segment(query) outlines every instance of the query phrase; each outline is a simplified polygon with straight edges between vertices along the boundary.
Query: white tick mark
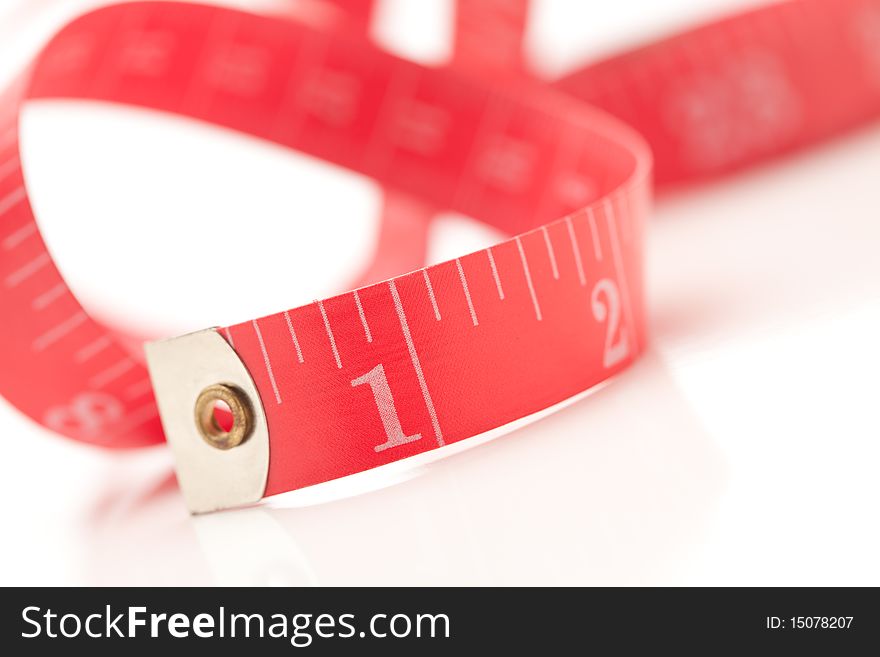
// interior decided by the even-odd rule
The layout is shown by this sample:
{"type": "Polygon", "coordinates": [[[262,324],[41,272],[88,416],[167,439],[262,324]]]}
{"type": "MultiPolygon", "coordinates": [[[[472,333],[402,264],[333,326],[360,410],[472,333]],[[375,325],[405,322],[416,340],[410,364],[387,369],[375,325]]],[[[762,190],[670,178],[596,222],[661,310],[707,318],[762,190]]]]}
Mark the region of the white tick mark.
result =
{"type": "Polygon", "coordinates": [[[500,278],[496,264],[493,255],[491,248],[488,248],[487,253],[489,262],[500,300],[504,300],[504,294],[500,278]]]}
{"type": "Polygon", "coordinates": [[[135,367],[136,363],[132,358],[125,358],[117,363],[96,375],[90,381],[91,386],[95,388],[101,388],[117,379],[135,367]]]}
{"type": "Polygon", "coordinates": [[[330,323],[322,301],[317,301],[322,317],[335,360],[338,368],[342,369],[342,364],[330,323]]]}
{"type": "Polygon", "coordinates": [[[460,260],[459,258],[455,260],[462,286],[464,292],[471,317],[474,326],[478,326],[478,321],[472,301],[467,282],[460,260]]]}
{"type": "Polygon", "coordinates": [[[542,315],[534,287],[524,249],[521,241],[519,237],[516,237],[515,239],[519,252],[524,272],[538,322],[542,320],[542,315]]]}
{"type": "Polygon", "coordinates": [[[288,311],[286,311],[283,313],[294,345],[299,363],[303,363],[304,361],[301,349],[288,311]]]}
{"type": "Polygon", "coordinates": [[[13,126],[0,136],[0,150],[4,149],[16,142],[17,138],[18,132],[17,126],[13,126]]]}
{"type": "Polygon", "coordinates": [[[431,398],[421,366],[412,338],[402,304],[394,280],[390,280],[389,285],[395,307],[401,326],[413,366],[415,370],[422,394],[431,419],[432,425],[438,445],[442,446],[445,444],[433,402],[431,398]]]}
{"type": "Polygon", "coordinates": [[[107,335],[103,335],[77,351],[74,356],[74,360],[78,363],[82,363],[86,362],[108,347],[112,344],[112,339],[107,335]]]}
{"type": "Polygon", "coordinates": [[[440,321],[441,317],[439,309],[429,275],[427,269],[423,269],[422,272],[427,290],[434,312],[436,321],[440,321]]]}
{"type": "Polygon", "coordinates": [[[51,262],[51,258],[47,252],[44,252],[19,269],[14,272],[7,277],[5,283],[7,287],[14,288],[26,280],[51,262]]]}
{"type": "Polygon", "coordinates": [[[598,262],[601,262],[603,258],[600,241],[595,219],[595,216],[592,208],[588,208],[587,213],[588,224],[589,224],[594,252],[595,257],[598,262]]]}
{"type": "Polygon", "coordinates": [[[252,324],[254,328],[261,350],[263,356],[264,362],[270,382],[277,404],[282,404],[282,400],[276,383],[270,360],[261,331],[256,320],[252,320],[252,324]]]}
{"type": "Polygon", "coordinates": [[[371,344],[373,340],[360,299],[357,289],[353,293],[356,304],[362,325],[364,329],[366,339],[371,344]]]}
{"type": "Polygon", "coordinates": [[[20,187],[0,199],[0,216],[4,215],[14,207],[25,199],[26,195],[24,187],[20,187]]]}
{"type": "Polygon", "coordinates": [[[19,170],[20,166],[20,162],[19,157],[15,156],[0,166],[0,182],[2,182],[13,173],[19,170]]]}
{"type": "Polygon", "coordinates": [[[86,321],[88,317],[84,311],[81,310],[37,338],[32,344],[32,349],[37,352],[43,351],[69,334],[86,321]]]}
{"type": "Polygon", "coordinates": [[[29,222],[5,238],[2,243],[4,250],[11,250],[18,246],[28,238],[36,234],[37,230],[36,224],[33,222],[29,222]]]}
{"type": "Polygon", "coordinates": [[[62,282],[57,284],[42,294],[34,298],[31,305],[32,309],[37,311],[42,310],[59,298],[67,291],[66,284],[62,282]]]}
{"type": "Polygon", "coordinates": [[[586,285],[586,280],[577,239],[572,222],[570,217],[565,217],[566,222],[576,264],[579,280],[582,286],[586,285]]]}
{"type": "Polygon", "coordinates": [[[606,219],[609,227],[609,233],[612,249],[612,253],[615,265],[619,278],[624,305],[624,309],[631,334],[638,345],[638,335],[636,330],[627,280],[622,258],[616,224],[613,212],[613,207],[607,198],[604,206],[606,219]]]}
{"type": "Polygon", "coordinates": [[[559,273],[554,250],[550,239],[549,232],[545,226],[541,227],[550,262],[554,279],[559,280],[559,273]]]}
{"type": "Polygon", "coordinates": [[[152,384],[150,379],[145,379],[127,387],[124,392],[125,399],[132,400],[138,398],[152,390],[152,384]]]}

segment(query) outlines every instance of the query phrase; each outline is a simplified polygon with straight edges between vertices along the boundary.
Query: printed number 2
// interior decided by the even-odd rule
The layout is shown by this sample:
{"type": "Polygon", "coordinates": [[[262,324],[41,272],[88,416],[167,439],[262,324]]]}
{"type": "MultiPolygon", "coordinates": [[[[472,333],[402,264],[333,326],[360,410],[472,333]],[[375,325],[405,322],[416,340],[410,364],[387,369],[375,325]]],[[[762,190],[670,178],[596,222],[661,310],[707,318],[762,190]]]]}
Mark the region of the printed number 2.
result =
{"type": "Polygon", "coordinates": [[[404,434],[388,381],[381,363],[366,374],[351,381],[352,388],[368,382],[371,388],[387,438],[386,442],[374,447],[377,453],[393,447],[416,441],[421,438],[421,433],[408,436],[404,434]]]}
{"type": "Polygon", "coordinates": [[[603,365],[607,368],[611,367],[623,360],[628,354],[629,349],[628,336],[625,327],[620,327],[619,338],[615,344],[614,339],[620,325],[620,303],[619,294],[615,281],[604,277],[596,283],[591,295],[592,311],[595,319],[600,322],[607,322],[606,334],[603,358],[603,365]],[[599,297],[604,294],[607,304],[599,297]]]}

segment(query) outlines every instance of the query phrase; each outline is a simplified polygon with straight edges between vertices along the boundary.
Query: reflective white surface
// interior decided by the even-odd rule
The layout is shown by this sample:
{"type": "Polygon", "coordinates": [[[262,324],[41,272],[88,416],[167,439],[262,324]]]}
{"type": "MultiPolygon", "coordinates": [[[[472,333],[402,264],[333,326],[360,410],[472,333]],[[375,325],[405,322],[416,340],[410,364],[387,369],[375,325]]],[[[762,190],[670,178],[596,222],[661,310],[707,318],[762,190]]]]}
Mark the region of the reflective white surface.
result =
{"type": "MultiPolygon", "coordinates": [[[[0,401],[0,523],[0,584],[879,584],[880,366],[880,124],[807,153],[717,184],[662,197],[647,237],[653,349],[639,364],[593,396],[522,430],[395,478],[354,480],[365,491],[320,503],[321,490],[279,498],[274,505],[193,518],[185,513],[164,448],[113,455],[70,443],[33,425],[0,401]]],[[[352,273],[371,238],[379,193],[363,180],[247,140],[184,123],[81,106],[41,104],[27,111],[25,164],[46,237],[78,294],[101,316],[148,334],[189,330],[279,309],[330,291],[352,273]],[[275,280],[263,297],[230,304],[238,295],[197,296],[189,282],[227,243],[246,210],[255,250],[238,264],[243,282],[275,280]],[[167,244],[162,236],[185,221],[191,242],[167,244]],[[81,238],[95,230],[110,236],[104,243],[81,238]],[[288,257],[260,254],[284,243],[288,257]]],[[[677,15],[680,24],[707,13],[706,3],[680,1],[652,11],[652,3],[588,9],[597,20],[582,20],[584,40],[604,25],[624,43],[677,15]]],[[[454,255],[494,236],[462,218],[447,218],[433,233],[432,258],[454,255]]],[[[553,47],[542,26],[530,43],[546,42],[548,70],[566,61],[565,38],[553,47]]],[[[539,25],[556,25],[575,5],[549,1],[539,12],[539,25]]]]}

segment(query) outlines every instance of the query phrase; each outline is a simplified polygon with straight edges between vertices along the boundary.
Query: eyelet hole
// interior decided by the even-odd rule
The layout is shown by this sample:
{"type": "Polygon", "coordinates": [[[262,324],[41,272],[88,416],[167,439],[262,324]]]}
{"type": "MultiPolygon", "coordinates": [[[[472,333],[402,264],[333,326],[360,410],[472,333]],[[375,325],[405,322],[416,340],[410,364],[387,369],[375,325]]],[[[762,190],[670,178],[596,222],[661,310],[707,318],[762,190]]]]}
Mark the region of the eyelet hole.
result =
{"type": "Polygon", "coordinates": [[[219,399],[214,402],[212,410],[213,428],[219,433],[229,434],[234,429],[234,417],[231,409],[228,403],[219,399]]]}
{"type": "Polygon", "coordinates": [[[215,384],[203,389],[195,403],[195,418],[196,426],[202,438],[213,447],[220,449],[231,449],[248,439],[253,427],[253,416],[247,396],[237,387],[225,384],[215,384]]]}

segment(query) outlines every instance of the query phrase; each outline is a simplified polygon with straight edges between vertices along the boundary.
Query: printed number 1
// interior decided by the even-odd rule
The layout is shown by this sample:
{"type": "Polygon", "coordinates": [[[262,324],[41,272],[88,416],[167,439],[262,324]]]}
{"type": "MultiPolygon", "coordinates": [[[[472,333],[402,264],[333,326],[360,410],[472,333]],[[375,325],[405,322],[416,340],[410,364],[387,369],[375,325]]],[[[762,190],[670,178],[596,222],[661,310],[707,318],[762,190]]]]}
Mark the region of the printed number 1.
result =
{"type": "Polygon", "coordinates": [[[375,452],[380,452],[393,447],[416,441],[421,438],[421,433],[408,436],[404,434],[388,381],[381,363],[365,374],[352,380],[350,384],[354,387],[367,383],[370,385],[387,438],[386,442],[374,447],[375,452]]]}

